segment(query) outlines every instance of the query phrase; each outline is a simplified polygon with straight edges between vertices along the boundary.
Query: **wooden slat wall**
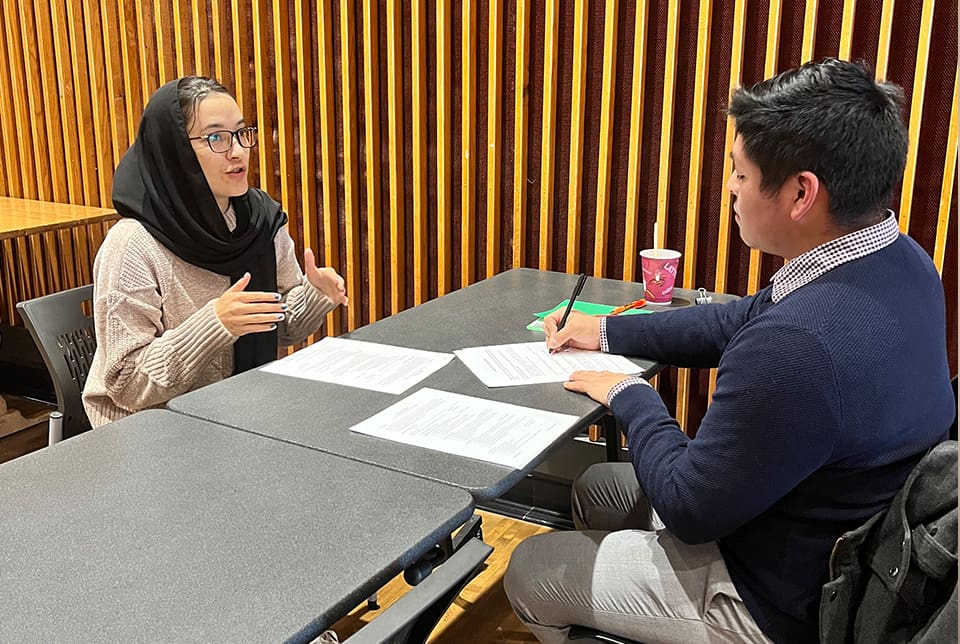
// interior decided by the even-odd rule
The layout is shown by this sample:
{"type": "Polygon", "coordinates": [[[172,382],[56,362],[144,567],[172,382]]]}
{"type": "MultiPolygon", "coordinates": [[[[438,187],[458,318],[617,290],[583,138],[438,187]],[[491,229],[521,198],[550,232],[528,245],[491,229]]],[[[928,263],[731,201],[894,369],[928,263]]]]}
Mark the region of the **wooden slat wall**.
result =
{"type": "MultiPolygon", "coordinates": [[[[382,318],[383,282],[381,204],[381,155],[373,152],[379,149],[380,135],[380,119],[379,64],[380,56],[378,47],[368,46],[364,49],[364,98],[366,191],[367,243],[367,261],[366,268],[367,284],[368,322],[382,318]]],[[[370,43],[378,40],[379,22],[377,7],[369,2],[363,2],[363,42],[370,43]]],[[[353,298],[352,307],[359,307],[358,294],[351,292],[349,296],[353,298]]],[[[449,50],[447,50],[446,63],[449,68],[449,50]]]]}
{"type": "MultiPolygon", "coordinates": [[[[341,92],[343,179],[344,247],[343,260],[344,276],[347,291],[352,294],[360,292],[363,275],[363,267],[361,263],[362,227],[359,181],[357,64],[354,40],[357,26],[353,0],[340,0],[340,27],[341,92]]],[[[359,305],[348,308],[347,325],[351,330],[360,326],[361,309],[359,305]]],[[[310,75],[299,75],[304,79],[310,75]]],[[[309,157],[301,152],[301,157],[309,157]]],[[[302,123],[305,116],[301,116],[302,123]]]]}
{"type": "Polygon", "coordinates": [[[427,163],[428,136],[427,109],[428,102],[427,93],[426,63],[429,45],[426,33],[426,0],[414,0],[411,5],[412,111],[413,158],[412,177],[413,201],[413,260],[414,304],[420,304],[428,300],[428,213],[427,190],[428,186],[427,163]]]}
{"type": "MultiPolygon", "coordinates": [[[[779,262],[744,247],[730,221],[730,200],[725,188],[732,134],[722,110],[732,88],[825,55],[864,59],[905,90],[911,140],[905,180],[895,199],[901,226],[933,256],[948,292],[950,365],[956,372],[957,293],[957,3],[897,0],[798,0],[634,3],[614,0],[414,1],[257,0],[173,1],[0,0],[0,195],[108,206],[113,169],[134,136],[143,105],[157,86],[184,73],[214,74],[235,91],[242,108],[262,132],[252,180],[284,202],[297,246],[313,248],[321,262],[335,266],[346,278],[352,307],[331,315],[330,332],[352,329],[511,267],[523,266],[635,280],[638,250],[651,245],[655,221],[663,244],[682,250],[681,284],[747,295],[766,283],[779,262]]],[[[64,288],[89,278],[90,263],[104,231],[82,231],[3,245],[3,265],[58,253],[56,268],[28,272],[41,287],[64,288]]],[[[669,372],[659,379],[660,392],[692,431],[710,397],[710,372],[669,372]]]]}
{"type": "MultiPolygon", "coordinates": [[[[405,200],[404,163],[403,118],[404,96],[402,64],[403,60],[402,46],[403,32],[400,0],[387,0],[386,38],[387,129],[388,133],[389,205],[390,312],[394,314],[406,308],[406,286],[405,281],[406,257],[405,216],[404,212],[405,200]]],[[[376,253],[380,249],[371,249],[376,253]]]]}
{"type": "MultiPolygon", "coordinates": [[[[322,228],[318,217],[306,215],[300,220],[310,227],[312,235],[318,240],[322,230],[323,256],[330,264],[339,266],[339,236],[327,233],[338,228],[337,182],[329,179],[337,176],[337,146],[335,109],[336,103],[335,73],[333,65],[335,48],[332,0],[318,0],[316,33],[319,62],[317,66],[317,92],[313,102],[319,116],[318,141],[300,141],[300,157],[311,156],[319,143],[322,195],[322,228]]],[[[335,334],[340,330],[339,317],[332,313],[328,317],[328,328],[335,334]]],[[[304,211],[314,205],[304,203],[304,211]]],[[[319,245],[312,237],[311,243],[319,245]]],[[[261,149],[269,149],[265,144],[261,149]]],[[[309,117],[309,105],[306,111],[309,117]]],[[[347,272],[341,268],[341,273],[347,272]]]]}
{"type": "Polygon", "coordinates": [[[557,107],[558,42],[559,38],[559,9],[557,0],[545,0],[545,20],[543,44],[543,60],[542,133],[542,144],[540,162],[539,256],[536,266],[542,270],[557,269],[553,261],[554,227],[554,178],[557,107]]]}
{"type": "Polygon", "coordinates": [[[531,0],[517,0],[514,27],[516,37],[514,50],[515,64],[513,96],[514,106],[513,194],[512,205],[512,256],[511,267],[519,267],[524,265],[527,251],[528,226],[526,213],[528,181],[529,105],[531,9],[531,0]]]}
{"type": "Polygon", "coordinates": [[[620,276],[625,280],[633,280],[637,274],[636,269],[638,253],[644,245],[639,239],[640,212],[641,148],[644,126],[645,83],[647,36],[647,3],[640,2],[637,8],[634,26],[634,32],[630,105],[629,152],[626,185],[623,247],[623,268],[620,276]]]}
{"type": "Polygon", "coordinates": [[[454,207],[452,192],[452,123],[453,119],[452,96],[452,13],[448,3],[438,2],[436,10],[436,62],[435,66],[436,100],[436,218],[436,254],[435,271],[437,283],[437,295],[443,295],[455,289],[452,283],[453,242],[452,235],[452,214],[454,207]]]}
{"type": "Polygon", "coordinates": [[[588,22],[586,17],[589,0],[576,0],[574,14],[572,86],[570,96],[570,137],[568,165],[569,169],[567,205],[566,246],[566,257],[565,270],[570,273],[579,273],[581,264],[580,257],[582,178],[585,160],[584,141],[584,130],[587,125],[585,118],[588,22]]]}
{"type": "Polygon", "coordinates": [[[486,267],[485,276],[490,277],[500,272],[502,264],[500,249],[502,244],[501,225],[501,171],[503,154],[501,133],[502,125],[502,102],[504,97],[502,91],[503,21],[503,3],[490,1],[488,19],[489,30],[488,45],[487,97],[498,97],[488,101],[487,120],[487,138],[489,142],[486,169],[487,174],[486,189],[487,210],[486,217],[486,267]]]}
{"type": "Polygon", "coordinates": [[[460,213],[461,217],[460,252],[461,257],[460,268],[462,286],[474,282],[478,242],[476,231],[476,193],[478,186],[476,175],[478,161],[477,138],[477,2],[473,0],[462,0],[461,23],[461,126],[460,130],[461,152],[460,213]]]}
{"type": "Polygon", "coordinates": [[[909,112],[909,132],[910,136],[907,155],[907,159],[899,208],[899,220],[901,232],[908,233],[910,229],[911,207],[917,172],[917,158],[919,151],[920,134],[925,98],[926,71],[928,62],[933,15],[934,0],[923,0],[917,48],[917,56],[913,80],[912,95],[909,112]]]}

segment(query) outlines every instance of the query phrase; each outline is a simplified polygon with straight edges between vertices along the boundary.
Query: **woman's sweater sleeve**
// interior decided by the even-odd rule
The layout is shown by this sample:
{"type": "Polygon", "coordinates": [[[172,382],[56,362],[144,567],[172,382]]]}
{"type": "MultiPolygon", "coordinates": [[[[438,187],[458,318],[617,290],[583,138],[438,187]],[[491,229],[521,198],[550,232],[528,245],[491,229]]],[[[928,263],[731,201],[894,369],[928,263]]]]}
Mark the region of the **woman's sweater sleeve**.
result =
{"type": "Polygon", "coordinates": [[[198,373],[219,352],[233,344],[235,338],[220,322],[214,310],[214,300],[207,303],[174,328],[165,328],[162,289],[158,277],[166,268],[162,259],[134,237],[125,245],[99,253],[96,270],[94,310],[99,352],[103,352],[103,383],[108,396],[120,408],[133,411],[159,405],[176,396],[191,390],[198,373]]]}
{"type": "Polygon", "coordinates": [[[277,278],[278,288],[287,307],[285,321],[278,327],[280,344],[287,345],[299,343],[320,329],[327,313],[334,309],[336,305],[321,292],[311,285],[301,270],[296,257],[294,243],[286,228],[282,228],[276,235],[275,246],[277,261],[277,278]]]}

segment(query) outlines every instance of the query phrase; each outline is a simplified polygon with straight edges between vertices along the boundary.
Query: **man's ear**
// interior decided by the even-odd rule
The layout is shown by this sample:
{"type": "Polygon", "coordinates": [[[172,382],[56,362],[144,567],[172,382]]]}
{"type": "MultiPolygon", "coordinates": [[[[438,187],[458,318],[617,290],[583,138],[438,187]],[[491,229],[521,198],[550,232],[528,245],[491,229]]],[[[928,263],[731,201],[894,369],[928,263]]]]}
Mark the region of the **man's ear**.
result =
{"type": "Polygon", "coordinates": [[[793,194],[793,202],[790,215],[793,220],[797,222],[802,221],[809,212],[817,200],[821,190],[821,185],[817,176],[813,173],[809,171],[802,171],[796,175],[790,183],[793,194]]]}

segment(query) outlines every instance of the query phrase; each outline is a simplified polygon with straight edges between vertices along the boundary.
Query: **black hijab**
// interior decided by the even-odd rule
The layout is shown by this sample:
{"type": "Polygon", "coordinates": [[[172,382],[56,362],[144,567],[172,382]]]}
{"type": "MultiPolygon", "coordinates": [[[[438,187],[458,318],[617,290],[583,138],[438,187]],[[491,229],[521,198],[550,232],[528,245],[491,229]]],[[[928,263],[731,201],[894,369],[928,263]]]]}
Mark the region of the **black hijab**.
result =
{"type": "MultiPolygon", "coordinates": [[[[230,232],[213,194],[210,189],[189,139],[178,97],[178,80],[164,85],[154,93],[143,112],[136,140],[122,158],[114,176],[112,200],[120,215],[138,220],[165,247],[184,261],[204,269],[229,277],[232,284],[249,271],[251,278],[247,291],[277,291],[276,258],[274,237],[288,219],[279,204],[264,192],[251,187],[243,196],[230,198],[238,221],[235,230],[230,232]]],[[[275,359],[277,354],[277,331],[243,335],[234,344],[235,374],[275,359]]]]}

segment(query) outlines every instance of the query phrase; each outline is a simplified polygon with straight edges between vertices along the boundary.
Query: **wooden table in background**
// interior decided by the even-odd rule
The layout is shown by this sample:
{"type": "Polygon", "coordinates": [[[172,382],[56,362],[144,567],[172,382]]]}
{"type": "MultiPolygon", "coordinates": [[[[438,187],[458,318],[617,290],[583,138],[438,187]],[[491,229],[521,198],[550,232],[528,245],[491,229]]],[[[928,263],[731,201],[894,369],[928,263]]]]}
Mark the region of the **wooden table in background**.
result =
{"type": "Polygon", "coordinates": [[[16,308],[16,302],[89,283],[92,279],[93,260],[106,232],[118,216],[114,209],[45,202],[23,199],[0,197],[0,248],[2,255],[0,266],[0,324],[17,325],[21,323],[16,308]]]}
{"type": "MultiPolygon", "coordinates": [[[[90,283],[92,279],[93,260],[108,229],[119,217],[114,209],[45,202],[16,198],[0,197],[0,328],[23,325],[15,306],[17,302],[90,283]]],[[[44,416],[23,415],[18,409],[8,409],[6,401],[0,396],[0,437],[42,422],[44,416]]],[[[22,356],[24,347],[0,345],[0,360],[7,361],[11,354],[22,356]]],[[[16,336],[16,342],[23,342],[24,334],[7,328],[6,336],[16,336]]]]}

